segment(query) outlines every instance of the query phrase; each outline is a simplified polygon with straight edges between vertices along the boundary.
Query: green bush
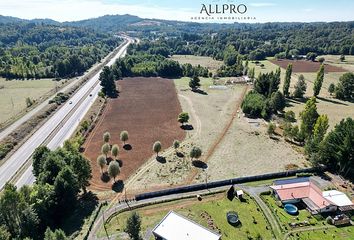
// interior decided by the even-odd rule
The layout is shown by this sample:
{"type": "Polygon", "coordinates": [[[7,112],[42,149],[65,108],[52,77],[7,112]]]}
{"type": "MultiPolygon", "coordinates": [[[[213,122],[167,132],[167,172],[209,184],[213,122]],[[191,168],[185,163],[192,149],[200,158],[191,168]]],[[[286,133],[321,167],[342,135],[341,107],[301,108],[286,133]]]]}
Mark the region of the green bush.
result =
{"type": "Polygon", "coordinates": [[[265,103],[265,97],[262,95],[256,92],[252,91],[250,91],[246,96],[241,106],[243,112],[248,115],[252,117],[261,117],[262,111],[264,107],[265,103]]]}
{"type": "Polygon", "coordinates": [[[268,191],[262,192],[259,194],[264,196],[265,195],[271,195],[271,191],[269,189],[268,191]]]}
{"type": "Polygon", "coordinates": [[[16,144],[12,142],[6,142],[2,144],[0,144],[0,160],[4,158],[7,154],[9,152],[13,149],[16,144]]]}

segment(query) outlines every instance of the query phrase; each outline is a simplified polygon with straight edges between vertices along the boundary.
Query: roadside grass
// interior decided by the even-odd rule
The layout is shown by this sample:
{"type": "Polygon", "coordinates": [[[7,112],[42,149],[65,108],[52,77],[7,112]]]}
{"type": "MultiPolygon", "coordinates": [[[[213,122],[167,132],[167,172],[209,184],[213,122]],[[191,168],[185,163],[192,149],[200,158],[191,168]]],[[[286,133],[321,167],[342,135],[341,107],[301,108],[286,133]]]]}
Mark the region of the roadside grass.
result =
{"type": "MultiPolygon", "coordinates": [[[[220,229],[222,235],[222,239],[246,239],[251,237],[254,239],[258,236],[262,236],[263,239],[272,239],[272,231],[261,211],[253,200],[247,195],[245,196],[246,202],[241,202],[237,199],[230,201],[226,198],[224,193],[222,194],[206,196],[201,202],[195,199],[189,199],[154,205],[142,208],[136,210],[140,215],[142,219],[142,229],[141,234],[144,235],[147,229],[152,229],[167,214],[170,209],[212,230],[211,226],[220,229]],[[227,211],[236,211],[238,214],[241,221],[241,225],[237,227],[233,227],[227,222],[226,215],[227,211]]],[[[114,217],[106,226],[109,235],[118,233],[123,231],[127,219],[131,212],[124,212],[114,217]]],[[[99,233],[99,237],[104,236],[104,229],[102,228],[99,233]]]]}
{"type": "MultiPolygon", "coordinates": [[[[272,195],[261,195],[262,200],[265,202],[270,209],[273,214],[276,218],[280,225],[283,230],[284,231],[288,231],[292,230],[292,229],[289,224],[292,223],[296,223],[305,221],[309,222],[312,226],[322,226],[326,224],[325,221],[321,220],[317,220],[305,209],[299,209],[298,213],[299,214],[294,216],[287,213],[284,211],[283,207],[279,207],[276,203],[276,201],[272,195]]],[[[297,229],[299,228],[294,228],[297,229]]]]}
{"type": "Polygon", "coordinates": [[[33,80],[15,80],[7,81],[3,78],[0,78],[0,124],[11,119],[20,113],[26,110],[26,98],[28,97],[32,100],[39,101],[40,97],[44,96],[56,87],[57,83],[59,87],[62,82],[56,82],[49,79],[33,80]]]}
{"type": "Polygon", "coordinates": [[[203,67],[207,67],[209,70],[210,71],[214,73],[223,63],[224,62],[220,61],[214,59],[210,57],[203,56],[185,55],[174,55],[170,58],[173,60],[177,61],[181,64],[189,63],[194,66],[195,66],[199,65],[203,67]]]}

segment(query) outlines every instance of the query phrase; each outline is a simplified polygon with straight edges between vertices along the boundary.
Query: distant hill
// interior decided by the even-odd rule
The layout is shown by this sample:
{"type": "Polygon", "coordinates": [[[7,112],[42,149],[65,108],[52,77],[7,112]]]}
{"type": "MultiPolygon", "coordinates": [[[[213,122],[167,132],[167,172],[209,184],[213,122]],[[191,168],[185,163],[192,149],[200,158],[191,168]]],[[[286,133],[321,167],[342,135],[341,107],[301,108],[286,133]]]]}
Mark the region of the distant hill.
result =
{"type": "Polygon", "coordinates": [[[126,27],[132,24],[136,24],[145,20],[139,17],[127,14],[124,15],[105,15],[101,17],[88,19],[84,20],[68,22],[64,22],[63,24],[74,26],[90,28],[100,31],[118,31],[126,29],[126,27]]]}
{"type": "Polygon", "coordinates": [[[19,22],[26,21],[24,20],[19,18],[8,16],[6,16],[0,15],[0,22],[1,24],[5,24],[19,22]]]}

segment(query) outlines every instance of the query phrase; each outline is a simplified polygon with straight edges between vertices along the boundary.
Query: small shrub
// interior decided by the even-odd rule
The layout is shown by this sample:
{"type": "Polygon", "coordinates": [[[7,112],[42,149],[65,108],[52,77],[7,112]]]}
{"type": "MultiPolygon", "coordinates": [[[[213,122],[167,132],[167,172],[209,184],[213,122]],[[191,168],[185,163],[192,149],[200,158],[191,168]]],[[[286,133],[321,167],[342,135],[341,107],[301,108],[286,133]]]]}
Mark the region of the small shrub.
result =
{"type": "Polygon", "coordinates": [[[262,192],[259,194],[265,196],[267,195],[271,195],[271,191],[269,189],[268,191],[262,192]]]}

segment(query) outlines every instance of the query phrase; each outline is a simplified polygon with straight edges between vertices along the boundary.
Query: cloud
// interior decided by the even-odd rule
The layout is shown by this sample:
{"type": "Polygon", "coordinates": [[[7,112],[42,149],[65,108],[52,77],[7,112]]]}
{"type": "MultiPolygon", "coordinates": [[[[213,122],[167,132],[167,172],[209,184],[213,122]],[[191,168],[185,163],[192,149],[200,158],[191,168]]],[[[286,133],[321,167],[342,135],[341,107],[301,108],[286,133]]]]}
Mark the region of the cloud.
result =
{"type": "Polygon", "coordinates": [[[306,8],[308,9],[303,9],[303,11],[308,12],[312,12],[313,10],[314,9],[306,8]]]}
{"type": "Polygon", "coordinates": [[[276,4],[274,3],[251,3],[248,5],[255,7],[267,7],[276,6],[276,4]]]}

